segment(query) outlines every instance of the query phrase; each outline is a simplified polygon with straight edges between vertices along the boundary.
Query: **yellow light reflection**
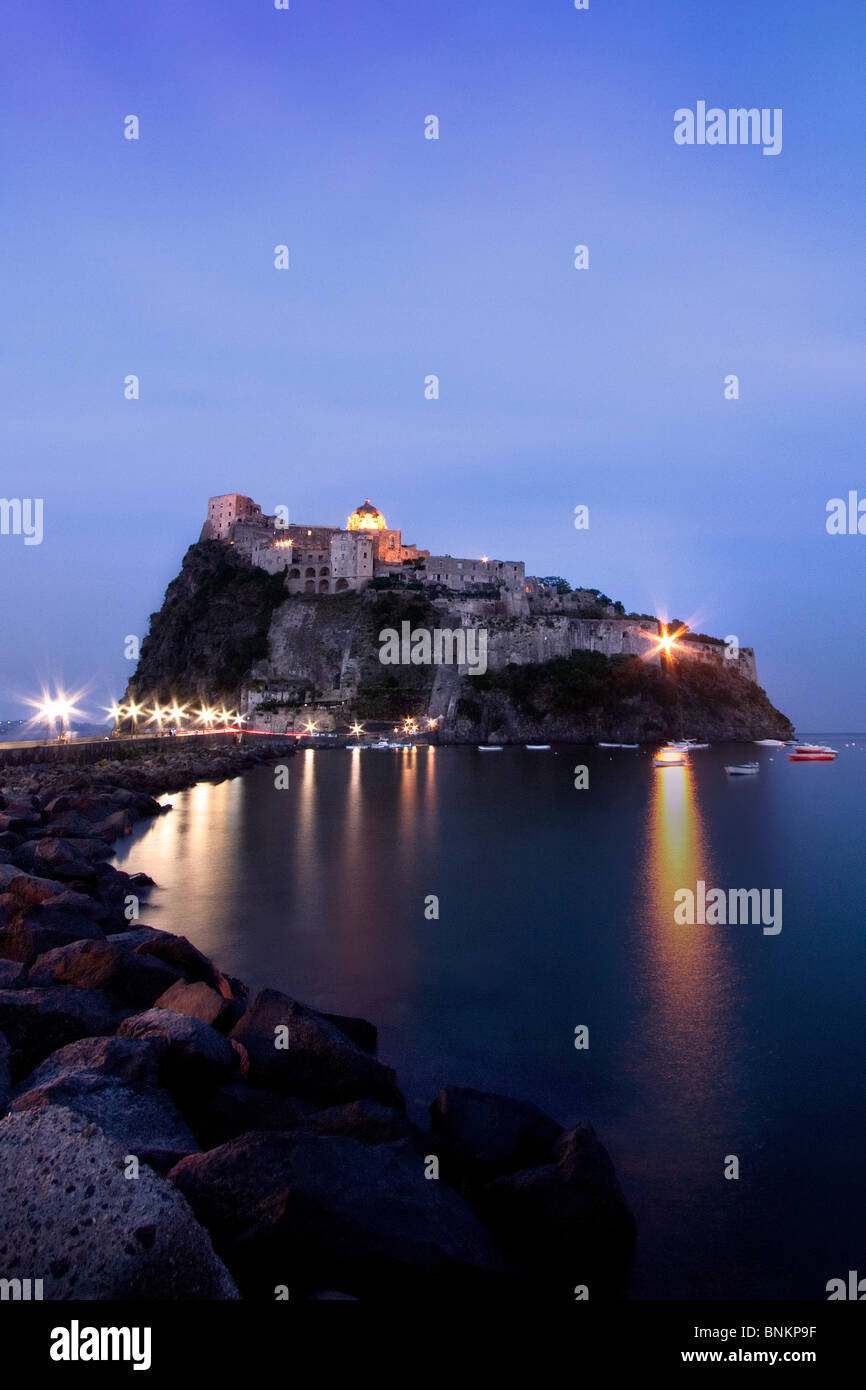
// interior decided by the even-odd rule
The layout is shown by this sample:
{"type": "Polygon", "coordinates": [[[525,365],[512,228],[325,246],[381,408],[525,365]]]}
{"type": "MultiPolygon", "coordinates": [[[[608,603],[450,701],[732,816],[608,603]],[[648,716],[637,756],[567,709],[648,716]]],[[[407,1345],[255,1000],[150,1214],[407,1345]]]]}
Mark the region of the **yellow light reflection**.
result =
{"type": "MultiPolygon", "coordinates": [[[[728,1096],[735,1073],[730,1054],[730,1019],[736,1004],[736,986],[730,970],[732,947],[725,928],[675,923],[675,893],[685,887],[694,893],[699,879],[712,886],[713,872],[695,787],[694,769],[687,764],[681,767],[667,767],[653,774],[646,838],[647,854],[640,886],[642,902],[640,943],[646,956],[638,968],[645,981],[648,995],[647,1016],[642,1023],[643,1064],[653,1072],[656,1095],[664,1094],[671,1124],[682,1125],[683,1097],[707,1097],[708,1115],[717,1104],[720,1090],[728,1096]]],[[[693,1116],[694,1127],[700,1129],[700,1116],[693,1116]]]]}

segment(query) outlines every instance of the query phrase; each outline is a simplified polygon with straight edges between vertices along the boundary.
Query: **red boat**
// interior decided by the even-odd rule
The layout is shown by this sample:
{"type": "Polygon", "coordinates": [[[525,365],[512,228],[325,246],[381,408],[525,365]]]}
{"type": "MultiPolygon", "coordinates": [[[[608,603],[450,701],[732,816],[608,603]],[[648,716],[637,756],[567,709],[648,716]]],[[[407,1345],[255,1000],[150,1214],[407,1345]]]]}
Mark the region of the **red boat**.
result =
{"type": "Polygon", "coordinates": [[[834,761],[838,752],[826,746],[808,745],[802,745],[796,747],[788,756],[790,761],[834,761]]]}

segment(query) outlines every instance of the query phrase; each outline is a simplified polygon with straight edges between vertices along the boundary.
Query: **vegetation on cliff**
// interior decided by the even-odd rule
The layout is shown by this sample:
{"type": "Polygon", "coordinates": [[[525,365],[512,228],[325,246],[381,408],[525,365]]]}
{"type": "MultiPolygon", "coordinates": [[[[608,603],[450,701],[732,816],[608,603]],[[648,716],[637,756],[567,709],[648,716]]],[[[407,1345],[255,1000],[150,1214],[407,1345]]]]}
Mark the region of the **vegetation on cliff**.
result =
{"type": "Polygon", "coordinates": [[[252,565],[230,548],[214,540],[191,545],[184,558],[181,573],[169,584],[161,610],[151,615],[149,632],[142,644],[139,664],[129,686],[126,699],[169,701],[179,695],[186,700],[194,695],[207,701],[233,698],[254,662],[267,656],[269,631],[275,609],[286,599],[283,574],[272,575],[252,565]]]}
{"type": "Polygon", "coordinates": [[[617,737],[630,741],[698,735],[719,740],[765,736],[792,737],[793,725],[770,702],[763,689],[720,665],[682,656],[660,668],[635,657],[609,656],[582,650],[544,663],[514,665],[467,679],[457,717],[484,733],[518,738],[542,731],[556,737],[563,728],[582,738],[617,737]]]}

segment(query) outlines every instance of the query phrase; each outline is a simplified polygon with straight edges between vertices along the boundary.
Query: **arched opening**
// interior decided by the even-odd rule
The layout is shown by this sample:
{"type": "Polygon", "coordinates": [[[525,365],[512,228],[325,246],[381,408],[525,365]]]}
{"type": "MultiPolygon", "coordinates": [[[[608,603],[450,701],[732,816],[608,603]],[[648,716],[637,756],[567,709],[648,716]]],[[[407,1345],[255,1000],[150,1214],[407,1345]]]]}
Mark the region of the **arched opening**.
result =
{"type": "Polygon", "coordinates": [[[328,593],[329,589],[329,583],[327,579],[323,579],[319,581],[319,593],[328,593]]]}
{"type": "Polygon", "coordinates": [[[348,580],[344,578],[340,578],[336,580],[335,590],[338,592],[348,589],[349,585],[348,580]]]}
{"type": "Polygon", "coordinates": [[[307,567],[305,572],[306,578],[315,578],[316,572],[314,567],[307,567]]]}
{"type": "Polygon", "coordinates": [[[319,571],[320,576],[326,577],[329,576],[330,571],[328,566],[322,566],[319,571]]]}
{"type": "Polygon", "coordinates": [[[315,593],[315,584],[314,580],[307,580],[305,583],[305,592],[311,593],[315,593]]]}
{"type": "Polygon", "coordinates": [[[289,572],[289,579],[298,579],[301,577],[300,573],[300,569],[297,567],[293,567],[289,572]]]}

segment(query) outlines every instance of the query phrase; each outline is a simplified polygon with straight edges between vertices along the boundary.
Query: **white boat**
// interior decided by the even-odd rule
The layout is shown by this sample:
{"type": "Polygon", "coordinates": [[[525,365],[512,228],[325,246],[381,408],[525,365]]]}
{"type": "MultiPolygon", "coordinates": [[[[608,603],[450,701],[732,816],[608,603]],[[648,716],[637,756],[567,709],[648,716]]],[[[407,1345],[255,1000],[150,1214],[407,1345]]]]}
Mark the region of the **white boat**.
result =
{"type": "Polygon", "coordinates": [[[753,741],[757,746],[770,747],[785,747],[786,745],[785,741],[773,739],[762,739],[753,741]]]}
{"type": "Polygon", "coordinates": [[[542,744],[540,745],[525,745],[526,750],[549,750],[551,746],[550,744],[542,744]]]}
{"type": "Polygon", "coordinates": [[[494,752],[498,752],[502,751],[502,747],[498,745],[478,745],[478,751],[487,752],[489,751],[494,752]]]}
{"type": "Polygon", "coordinates": [[[681,766],[687,763],[686,752],[682,745],[670,744],[657,750],[652,759],[654,767],[661,768],[681,766]]]}
{"type": "Polygon", "coordinates": [[[387,740],[378,740],[369,745],[370,748],[375,749],[386,749],[390,746],[387,740]]]}
{"type": "Polygon", "coordinates": [[[599,742],[597,746],[601,748],[636,749],[639,745],[636,743],[619,743],[599,742]]]}
{"type": "Polygon", "coordinates": [[[699,742],[692,739],[685,739],[684,743],[687,750],[707,749],[710,746],[708,742],[699,742]]]}
{"type": "Polygon", "coordinates": [[[725,772],[730,775],[734,776],[739,775],[757,775],[760,769],[758,762],[751,762],[746,764],[725,766],[725,772]]]}

